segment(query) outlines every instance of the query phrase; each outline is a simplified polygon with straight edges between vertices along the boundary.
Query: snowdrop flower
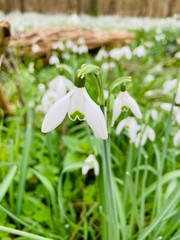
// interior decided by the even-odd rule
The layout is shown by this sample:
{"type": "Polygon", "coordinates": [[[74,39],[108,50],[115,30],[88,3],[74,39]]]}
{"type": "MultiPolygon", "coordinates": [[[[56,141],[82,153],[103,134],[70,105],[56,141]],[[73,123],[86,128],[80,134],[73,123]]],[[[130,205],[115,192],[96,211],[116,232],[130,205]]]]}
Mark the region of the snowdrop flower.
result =
{"type": "Polygon", "coordinates": [[[178,130],[175,135],[173,139],[173,142],[175,146],[179,146],[180,144],[180,130],[178,130]]]}
{"type": "Polygon", "coordinates": [[[83,120],[87,121],[87,122],[91,128],[94,134],[97,138],[106,139],[108,138],[108,134],[107,130],[106,121],[104,116],[99,106],[91,99],[86,90],[85,87],[79,88],[74,86],[67,94],[52,105],[48,112],[47,112],[42,125],[42,132],[46,133],[56,128],[65,118],[68,113],[69,118],[74,121],[77,119],[81,121],[83,120]]]}
{"type": "Polygon", "coordinates": [[[164,34],[160,33],[161,34],[157,34],[155,37],[155,40],[158,42],[165,40],[166,36],[164,34]]]}
{"type": "Polygon", "coordinates": [[[30,73],[34,73],[35,69],[34,71],[34,62],[30,62],[28,65],[28,69],[30,73]]]}
{"type": "Polygon", "coordinates": [[[180,59],[180,51],[176,52],[174,56],[176,59],[180,59]]]}
{"type": "Polygon", "coordinates": [[[46,87],[45,86],[43,83],[39,83],[41,84],[38,84],[38,89],[40,92],[44,92],[46,87]]]}
{"type": "Polygon", "coordinates": [[[112,125],[114,125],[114,123],[121,113],[124,110],[128,108],[129,108],[136,117],[140,119],[142,116],[140,109],[137,103],[131,95],[126,91],[123,91],[119,93],[114,102],[113,112],[112,125]]]}
{"type": "Polygon", "coordinates": [[[76,25],[80,24],[81,20],[79,16],[78,15],[74,13],[75,14],[70,15],[68,21],[67,20],[68,24],[72,25],[76,25]]]}
{"type": "Polygon", "coordinates": [[[150,41],[146,42],[143,44],[148,48],[152,48],[154,45],[154,43],[150,41]]]}
{"type": "Polygon", "coordinates": [[[124,57],[129,60],[132,58],[132,54],[131,50],[129,46],[124,46],[126,47],[119,48],[115,48],[111,50],[110,49],[109,55],[110,57],[116,60],[120,60],[123,56],[124,57]]]}
{"type": "Polygon", "coordinates": [[[103,70],[107,70],[115,68],[116,64],[113,62],[104,62],[101,66],[102,71],[103,70]]]}
{"type": "Polygon", "coordinates": [[[80,45],[78,48],[78,54],[88,53],[88,47],[85,45],[80,45]]]}
{"type": "MultiPolygon", "coordinates": [[[[174,119],[180,126],[180,107],[174,106],[173,105],[173,111],[174,119]]],[[[164,110],[170,112],[172,107],[172,104],[170,103],[162,103],[160,106],[162,110],[164,110]]]]}
{"type": "Polygon", "coordinates": [[[52,49],[57,50],[55,49],[60,49],[62,52],[65,48],[65,47],[63,43],[61,42],[56,42],[52,45],[52,49]]]}
{"type": "Polygon", "coordinates": [[[77,45],[73,44],[75,43],[70,40],[68,40],[65,42],[65,46],[68,50],[72,50],[74,48],[75,51],[75,46],[77,45]]]}
{"type": "Polygon", "coordinates": [[[41,49],[39,45],[37,44],[33,44],[31,48],[32,52],[34,53],[38,53],[41,49]]]}
{"type": "Polygon", "coordinates": [[[68,60],[70,59],[70,54],[68,52],[64,52],[63,54],[62,52],[62,57],[63,59],[68,60]]]}
{"type": "Polygon", "coordinates": [[[44,94],[42,98],[41,105],[36,109],[45,113],[46,113],[53,104],[58,100],[58,96],[56,92],[52,90],[47,90],[45,94],[44,94]]]}
{"type": "Polygon", "coordinates": [[[101,48],[98,52],[95,58],[96,61],[102,61],[103,59],[107,59],[108,57],[108,52],[103,48],[101,48]]]}
{"type": "Polygon", "coordinates": [[[135,142],[136,138],[136,135],[140,127],[139,126],[137,123],[136,119],[133,117],[128,117],[126,118],[119,122],[119,123],[116,129],[116,134],[119,135],[125,127],[128,127],[128,134],[131,142],[135,142]]]}
{"type": "Polygon", "coordinates": [[[58,57],[54,55],[53,55],[51,56],[50,56],[49,60],[49,64],[52,65],[58,65],[60,62],[58,57]]]}
{"type": "Polygon", "coordinates": [[[84,37],[80,37],[77,42],[78,42],[79,45],[85,45],[85,41],[84,37]]]}
{"type": "Polygon", "coordinates": [[[87,173],[90,169],[94,169],[94,172],[97,177],[99,174],[99,165],[97,160],[94,155],[90,154],[86,160],[85,159],[84,166],[82,168],[82,173],[83,175],[87,174],[87,173]]]}
{"type": "Polygon", "coordinates": [[[139,145],[144,146],[148,139],[153,142],[155,139],[155,131],[148,125],[146,125],[142,124],[140,128],[140,130],[137,135],[136,138],[135,142],[135,146],[138,147],[139,145]]]}
{"type": "Polygon", "coordinates": [[[146,50],[144,46],[138,46],[138,47],[134,49],[133,54],[138,57],[145,57],[146,55],[146,50]]]}
{"type": "Polygon", "coordinates": [[[175,99],[175,103],[178,104],[180,104],[180,83],[179,81],[177,91],[175,99]]]}
{"type": "Polygon", "coordinates": [[[52,79],[50,83],[49,84],[49,89],[53,90],[57,94],[58,98],[60,98],[64,96],[66,94],[67,90],[71,90],[74,86],[74,84],[68,79],[64,76],[60,75],[56,77],[57,78],[52,79]]]}
{"type": "Polygon", "coordinates": [[[176,87],[178,82],[177,79],[172,79],[174,80],[167,80],[163,85],[163,92],[166,94],[170,92],[176,87]]]}
{"type": "Polygon", "coordinates": [[[155,109],[151,109],[150,111],[150,115],[151,117],[154,121],[157,120],[158,116],[158,111],[155,109]]]}
{"type": "Polygon", "coordinates": [[[146,82],[150,82],[154,81],[155,77],[153,76],[155,75],[149,74],[145,77],[144,81],[146,82]]]}

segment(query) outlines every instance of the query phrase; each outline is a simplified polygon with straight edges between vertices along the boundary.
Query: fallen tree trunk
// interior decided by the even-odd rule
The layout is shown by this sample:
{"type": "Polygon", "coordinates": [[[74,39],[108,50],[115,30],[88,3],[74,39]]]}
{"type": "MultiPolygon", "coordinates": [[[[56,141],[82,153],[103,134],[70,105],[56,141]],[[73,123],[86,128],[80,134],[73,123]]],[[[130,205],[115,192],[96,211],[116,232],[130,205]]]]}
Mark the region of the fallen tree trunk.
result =
{"type": "MultiPolygon", "coordinates": [[[[73,43],[78,43],[78,39],[84,38],[86,44],[89,50],[91,50],[105,46],[113,47],[123,45],[133,40],[134,36],[132,33],[124,31],[119,32],[117,31],[110,31],[106,32],[101,30],[93,29],[73,28],[69,29],[53,28],[46,29],[38,29],[23,33],[15,33],[12,37],[10,46],[13,48],[18,49],[18,55],[22,57],[29,56],[36,56],[36,57],[45,55],[49,55],[54,49],[54,45],[60,42],[64,43],[68,40],[75,42],[73,43]],[[33,53],[32,46],[36,43],[39,47],[39,51],[33,53]]],[[[60,49],[56,49],[60,51],[60,49]]]]}

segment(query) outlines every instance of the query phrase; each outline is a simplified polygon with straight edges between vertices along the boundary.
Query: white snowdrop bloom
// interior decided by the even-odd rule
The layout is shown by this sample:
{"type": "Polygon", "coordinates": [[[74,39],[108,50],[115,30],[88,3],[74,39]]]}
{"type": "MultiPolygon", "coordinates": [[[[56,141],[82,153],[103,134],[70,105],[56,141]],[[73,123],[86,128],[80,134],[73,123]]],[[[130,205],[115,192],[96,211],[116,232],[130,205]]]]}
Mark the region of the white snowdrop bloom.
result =
{"type": "Polygon", "coordinates": [[[179,81],[176,94],[175,101],[176,104],[180,104],[180,83],[179,81]]]}
{"type": "Polygon", "coordinates": [[[144,125],[143,123],[140,127],[140,131],[138,133],[136,137],[135,144],[136,147],[140,146],[138,145],[144,146],[148,139],[153,142],[155,140],[156,134],[155,136],[155,131],[148,125],[144,125]]]}
{"type": "Polygon", "coordinates": [[[28,107],[33,108],[35,106],[35,102],[32,100],[28,102],[28,107]]]}
{"type": "Polygon", "coordinates": [[[112,125],[114,125],[114,123],[119,116],[123,110],[127,110],[128,107],[136,117],[140,119],[142,116],[140,109],[137,103],[133,97],[126,91],[123,91],[119,93],[114,102],[113,112],[112,125]]]}
{"type": "Polygon", "coordinates": [[[65,46],[68,50],[72,50],[74,48],[75,50],[75,47],[78,47],[74,44],[75,43],[70,40],[68,40],[65,42],[65,46]]]}
{"type": "Polygon", "coordinates": [[[144,79],[145,82],[150,82],[154,81],[155,78],[154,75],[150,74],[148,74],[144,79]]]}
{"type": "Polygon", "coordinates": [[[180,59],[180,51],[179,51],[175,53],[174,56],[176,59],[180,59]]]}
{"type": "Polygon", "coordinates": [[[133,50],[133,54],[138,57],[145,57],[147,53],[145,47],[143,46],[139,46],[133,50]]]}
{"type": "Polygon", "coordinates": [[[178,83],[177,79],[172,79],[174,80],[166,80],[168,81],[164,82],[163,87],[163,93],[167,94],[167,93],[171,92],[175,87],[176,89],[176,87],[178,83]]]}
{"type": "Polygon", "coordinates": [[[85,161],[83,166],[82,169],[82,173],[83,175],[87,174],[87,173],[90,169],[94,169],[94,172],[97,177],[99,174],[99,164],[97,160],[94,155],[90,154],[85,161]]]}
{"type": "Polygon", "coordinates": [[[74,53],[78,53],[79,48],[78,47],[78,46],[74,44],[70,50],[74,53]]]}
{"type": "Polygon", "coordinates": [[[128,135],[129,137],[131,142],[135,142],[136,138],[136,135],[140,127],[139,126],[137,123],[136,119],[133,117],[128,117],[126,118],[119,122],[119,123],[116,129],[116,134],[119,135],[126,126],[128,129],[128,135]]]}
{"type": "Polygon", "coordinates": [[[78,48],[78,54],[81,54],[88,53],[88,47],[85,45],[80,45],[78,48]]]}
{"type": "Polygon", "coordinates": [[[152,48],[154,46],[154,42],[149,41],[144,43],[145,47],[150,48],[152,48]]]}
{"type": "Polygon", "coordinates": [[[158,116],[158,111],[155,109],[151,109],[150,111],[150,115],[151,117],[154,121],[157,120],[158,116]]]}
{"type": "Polygon", "coordinates": [[[52,90],[50,90],[50,89],[46,91],[42,98],[41,104],[39,108],[42,112],[46,113],[53,104],[58,100],[58,96],[56,92],[52,90]]]}
{"type": "Polygon", "coordinates": [[[30,73],[34,73],[35,69],[34,71],[34,62],[30,62],[28,65],[28,69],[30,73]]]}
{"type": "Polygon", "coordinates": [[[102,61],[103,59],[107,59],[108,57],[108,52],[103,48],[101,48],[98,52],[95,58],[96,61],[102,61]]]}
{"type": "Polygon", "coordinates": [[[106,121],[104,116],[99,106],[91,99],[86,90],[84,87],[80,88],[76,87],[73,87],[67,94],[52,105],[48,112],[47,112],[42,125],[42,132],[46,133],[56,128],[63,121],[67,114],[68,114],[69,118],[74,121],[74,120],[79,119],[80,121],[85,120],[91,128],[94,134],[97,138],[106,139],[108,138],[108,134],[107,130],[106,121]]]}
{"type": "Polygon", "coordinates": [[[180,146],[180,130],[178,130],[174,136],[173,141],[174,145],[176,146],[180,146]]]}
{"type": "Polygon", "coordinates": [[[77,25],[81,23],[81,18],[75,13],[73,13],[73,14],[69,16],[68,21],[67,19],[68,24],[73,25],[77,25]]]}
{"type": "Polygon", "coordinates": [[[116,64],[113,62],[105,62],[101,65],[101,69],[104,70],[108,70],[112,69],[116,67],[116,64]]]}
{"type": "Polygon", "coordinates": [[[57,50],[55,49],[60,49],[62,52],[65,48],[65,47],[63,43],[64,42],[56,42],[52,45],[52,49],[57,50]]]}
{"type": "MultiPolygon", "coordinates": [[[[177,123],[178,124],[180,125],[180,107],[176,106],[173,106],[173,113],[174,119],[177,123]]],[[[170,112],[172,108],[172,104],[170,103],[162,103],[160,106],[162,110],[164,110],[170,112]]]]}
{"type": "Polygon", "coordinates": [[[119,48],[115,48],[109,51],[109,56],[112,58],[116,60],[120,60],[123,56],[124,57],[129,60],[132,58],[132,54],[131,50],[129,46],[124,46],[126,47],[119,48]]]}
{"type": "Polygon", "coordinates": [[[160,33],[162,34],[158,34],[155,36],[155,40],[158,42],[165,40],[166,38],[165,34],[160,33]]]}
{"type": "Polygon", "coordinates": [[[54,55],[53,55],[51,56],[50,56],[49,60],[49,64],[52,65],[58,65],[60,62],[58,57],[54,55]]]}
{"type": "Polygon", "coordinates": [[[31,48],[31,51],[34,53],[38,53],[41,49],[39,45],[37,44],[33,44],[31,48]]]}
{"type": "Polygon", "coordinates": [[[85,45],[86,42],[85,41],[84,37],[80,37],[77,42],[79,45],[85,45]]]}
{"type": "Polygon", "coordinates": [[[39,83],[41,84],[38,84],[38,89],[40,92],[44,92],[46,87],[45,86],[43,83],[39,83]]]}
{"type": "Polygon", "coordinates": [[[62,54],[62,58],[66,60],[69,60],[70,58],[70,54],[67,52],[63,52],[62,54]]]}
{"type": "Polygon", "coordinates": [[[68,79],[64,76],[60,75],[50,81],[49,85],[49,89],[53,90],[57,94],[58,98],[60,98],[64,96],[66,94],[67,90],[71,90],[74,86],[74,84],[68,79]]]}

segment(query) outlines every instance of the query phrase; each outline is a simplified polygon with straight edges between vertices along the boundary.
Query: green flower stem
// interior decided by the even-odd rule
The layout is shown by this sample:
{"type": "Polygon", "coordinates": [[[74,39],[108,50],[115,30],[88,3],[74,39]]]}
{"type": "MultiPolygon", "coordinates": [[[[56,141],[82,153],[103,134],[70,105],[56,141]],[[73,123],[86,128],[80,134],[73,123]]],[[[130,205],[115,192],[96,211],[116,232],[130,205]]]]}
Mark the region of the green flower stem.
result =
{"type": "MultiPolygon", "coordinates": [[[[102,208],[102,240],[107,240],[111,239],[116,240],[120,240],[119,235],[118,218],[116,205],[115,196],[115,192],[113,178],[110,155],[110,148],[109,139],[105,140],[103,140],[103,150],[102,159],[100,163],[100,170],[99,181],[100,187],[99,185],[100,191],[100,196],[102,208]]],[[[104,108],[103,111],[104,113],[104,108]]]]}

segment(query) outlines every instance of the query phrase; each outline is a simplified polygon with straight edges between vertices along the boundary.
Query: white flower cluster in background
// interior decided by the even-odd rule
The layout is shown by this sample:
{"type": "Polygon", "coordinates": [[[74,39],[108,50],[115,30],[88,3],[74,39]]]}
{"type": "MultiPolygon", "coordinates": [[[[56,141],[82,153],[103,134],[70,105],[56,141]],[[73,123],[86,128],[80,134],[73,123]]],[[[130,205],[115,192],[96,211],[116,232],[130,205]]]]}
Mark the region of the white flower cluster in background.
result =
{"type": "MultiPolygon", "coordinates": [[[[46,113],[48,110],[52,105],[54,103],[65,95],[67,91],[71,90],[73,87],[74,86],[72,82],[64,76],[58,75],[60,76],[58,76],[50,81],[48,87],[47,91],[44,94],[42,98],[41,103],[37,108],[36,110],[39,111],[46,113]]],[[[38,88],[39,90],[43,89],[44,92],[44,86],[43,88],[41,83],[41,86],[39,83],[38,88]]]]}
{"type": "Polygon", "coordinates": [[[159,41],[163,40],[163,36],[160,30],[170,28],[179,28],[179,21],[174,17],[163,19],[144,17],[131,17],[109,16],[105,16],[93,17],[86,15],[78,15],[74,14],[70,15],[62,14],[52,14],[54,15],[48,14],[44,15],[39,13],[26,13],[22,14],[18,12],[14,12],[6,15],[2,12],[0,12],[0,18],[4,18],[11,22],[13,31],[15,30],[21,32],[25,30],[30,28],[49,27],[55,26],[68,27],[72,27],[72,25],[83,27],[87,27],[92,28],[96,27],[103,29],[113,29],[117,30],[128,29],[144,29],[146,32],[153,28],[158,28],[156,40],[159,41]]]}

